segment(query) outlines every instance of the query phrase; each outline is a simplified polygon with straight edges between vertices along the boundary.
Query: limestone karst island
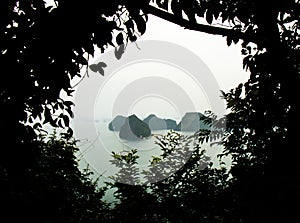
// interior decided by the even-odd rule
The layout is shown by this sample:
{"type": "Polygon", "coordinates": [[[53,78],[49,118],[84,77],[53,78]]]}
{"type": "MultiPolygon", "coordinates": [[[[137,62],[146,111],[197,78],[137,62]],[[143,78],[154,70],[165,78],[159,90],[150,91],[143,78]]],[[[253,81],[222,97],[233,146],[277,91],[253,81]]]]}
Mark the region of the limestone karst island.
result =
{"type": "Polygon", "coordinates": [[[146,139],[152,135],[152,131],[164,130],[185,131],[189,132],[193,131],[193,132],[198,130],[208,128],[208,126],[204,124],[201,118],[203,114],[196,112],[188,112],[183,116],[181,120],[178,124],[175,120],[169,119],[158,118],[155,114],[151,114],[143,120],[139,119],[135,114],[131,115],[128,117],[118,115],[109,123],[108,128],[111,131],[118,131],[120,139],[130,140],[130,141],[146,139]]]}

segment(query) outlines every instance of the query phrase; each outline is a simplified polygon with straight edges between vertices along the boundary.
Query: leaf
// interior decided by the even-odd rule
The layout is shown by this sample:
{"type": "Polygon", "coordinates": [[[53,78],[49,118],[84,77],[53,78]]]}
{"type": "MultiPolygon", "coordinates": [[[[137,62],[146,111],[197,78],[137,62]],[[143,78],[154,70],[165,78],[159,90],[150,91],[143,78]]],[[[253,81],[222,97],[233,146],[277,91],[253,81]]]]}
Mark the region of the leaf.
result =
{"type": "Polygon", "coordinates": [[[77,55],[77,60],[80,64],[87,65],[88,63],[88,61],[86,60],[87,59],[82,56],[80,54],[78,57],[77,55]]]}
{"type": "Polygon", "coordinates": [[[69,117],[67,115],[63,115],[62,117],[66,127],[69,126],[69,117]]]}
{"type": "Polygon", "coordinates": [[[167,10],[168,8],[168,0],[156,0],[156,4],[161,8],[167,10]]]}
{"type": "Polygon", "coordinates": [[[97,73],[97,72],[104,76],[104,70],[103,68],[108,66],[103,62],[100,62],[97,64],[92,64],[88,67],[94,72],[97,73]]]}
{"type": "Polygon", "coordinates": [[[60,103],[58,104],[60,109],[64,109],[64,104],[62,103],[60,103]]]}
{"type": "Polygon", "coordinates": [[[233,37],[233,41],[236,45],[239,41],[239,38],[235,37],[233,37]]]}
{"type": "Polygon", "coordinates": [[[58,126],[61,128],[63,128],[62,122],[61,118],[58,122],[58,126]]]}
{"type": "Polygon", "coordinates": [[[68,96],[72,96],[72,93],[76,90],[69,90],[68,88],[67,94],[68,96]]]}
{"type": "Polygon", "coordinates": [[[74,106],[76,105],[71,101],[64,101],[64,103],[67,107],[74,106]]]}
{"type": "Polygon", "coordinates": [[[73,130],[69,127],[67,131],[67,133],[71,136],[73,136],[73,130]]]}
{"type": "Polygon", "coordinates": [[[69,106],[66,110],[72,119],[73,117],[74,119],[74,114],[69,106]]]}
{"type": "Polygon", "coordinates": [[[205,18],[206,16],[206,21],[210,24],[212,24],[213,18],[213,13],[209,10],[206,11],[206,15],[205,18]]]}
{"type": "Polygon", "coordinates": [[[248,50],[247,50],[243,48],[241,51],[242,55],[248,55],[248,50]]]}
{"type": "Polygon", "coordinates": [[[201,7],[197,8],[196,12],[197,16],[202,17],[204,17],[205,13],[205,7],[201,7]]]}
{"type": "Polygon", "coordinates": [[[250,59],[251,55],[246,56],[243,60],[243,69],[248,70],[249,66],[250,59]]]}
{"type": "Polygon", "coordinates": [[[125,50],[125,48],[124,44],[120,45],[119,47],[115,47],[115,52],[114,50],[115,57],[119,60],[122,56],[125,50]]]}
{"type": "Polygon", "coordinates": [[[195,15],[194,10],[192,10],[189,8],[183,10],[187,16],[189,21],[193,23],[196,23],[196,19],[195,15]]]}
{"type": "Polygon", "coordinates": [[[230,46],[232,42],[233,41],[231,37],[228,36],[226,42],[227,40],[227,45],[230,46]]]}
{"type": "Polygon", "coordinates": [[[124,23],[127,29],[127,30],[132,29],[134,29],[134,24],[132,19],[131,18],[129,19],[124,23]]]}
{"type": "Polygon", "coordinates": [[[37,129],[42,128],[42,125],[39,123],[35,123],[33,126],[34,129],[37,129]]]}
{"type": "Polygon", "coordinates": [[[116,38],[116,41],[118,45],[120,45],[124,43],[123,40],[124,42],[124,38],[122,33],[119,33],[116,38]]]}
{"type": "Polygon", "coordinates": [[[55,110],[58,110],[59,106],[58,103],[55,103],[53,107],[55,110]]]}
{"type": "Polygon", "coordinates": [[[34,121],[32,116],[31,115],[28,119],[29,123],[33,123],[33,121],[34,121]]]}
{"type": "MultiPolygon", "coordinates": [[[[98,65],[104,68],[107,67],[107,64],[103,62],[99,62],[98,65]]],[[[74,105],[74,104],[73,103],[73,105],[74,105]]]]}
{"type": "Polygon", "coordinates": [[[239,98],[242,92],[242,89],[243,85],[241,84],[240,83],[236,89],[235,94],[236,99],[237,98],[239,98]]]}
{"type": "Polygon", "coordinates": [[[130,36],[129,39],[131,42],[135,42],[137,39],[138,38],[134,35],[132,36],[130,36]]]}
{"type": "Polygon", "coordinates": [[[95,52],[94,47],[94,45],[92,44],[87,44],[83,47],[87,53],[91,55],[94,55],[94,50],[95,52]]]}
{"type": "Polygon", "coordinates": [[[53,120],[51,116],[51,114],[50,109],[46,107],[44,111],[44,116],[45,120],[44,120],[43,124],[45,124],[49,122],[52,122],[53,120]]]}
{"type": "Polygon", "coordinates": [[[174,16],[181,17],[182,17],[182,10],[178,1],[179,0],[172,0],[171,3],[171,9],[174,15],[174,16]]]}
{"type": "Polygon", "coordinates": [[[143,18],[143,17],[139,15],[135,17],[134,20],[137,26],[138,31],[141,33],[142,36],[145,32],[146,30],[146,22],[143,18]]]}

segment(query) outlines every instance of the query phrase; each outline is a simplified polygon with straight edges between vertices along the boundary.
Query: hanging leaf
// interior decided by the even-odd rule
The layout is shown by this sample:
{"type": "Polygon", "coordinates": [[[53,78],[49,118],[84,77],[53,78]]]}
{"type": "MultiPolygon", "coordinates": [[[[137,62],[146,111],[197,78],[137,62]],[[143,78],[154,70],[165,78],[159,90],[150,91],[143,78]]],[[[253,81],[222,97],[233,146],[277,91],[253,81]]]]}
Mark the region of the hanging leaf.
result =
{"type": "Polygon", "coordinates": [[[194,10],[190,8],[185,9],[183,10],[187,16],[189,21],[193,23],[196,23],[196,19],[194,10]]]}
{"type": "Polygon", "coordinates": [[[161,8],[167,10],[168,8],[168,0],[156,0],[156,4],[161,8]]]}
{"type": "Polygon", "coordinates": [[[62,120],[60,119],[58,122],[58,126],[61,128],[63,128],[62,120]]]}
{"type": "Polygon", "coordinates": [[[124,43],[123,40],[124,42],[124,38],[122,33],[119,33],[116,38],[116,41],[118,45],[120,45],[124,43]]]}
{"type": "Polygon", "coordinates": [[[206,13],[206,21],[210,24],[212,24],[213,18],[213,13],[209,10],[207,10],[206,13]]]}
{"type": "Polygon", "coordinates": [[[243,60],[243,68],[244,70],[248,70],[249,68],[249,64],[251,56],[252,55],[250,55],[246,56],[243,60]]]}
{"type": "Polygon", "coordinates": [[[231,37],[228,36],[226,40],[227,41],[227,45],[230,46],[232,42],[233,41],[231,37]]]}
{"type": "Polygon", "coordinates": [[[69,127],[67,131],[67,133],[68,133],[71,138],[73,134],[73,130],[69,127]]]}
{"type": "MultiPolygon", "coordinates": [[[[64,105],[68,106],[66,107],[75,106],[75,104],[71,101],[64,101],[64,105]]],[[[106,64],[102,62],[100,62],[104,64],[103,67],[106,67],[106,64]]]]}
{"type": "Polygon", "coordinates": [[[179,2],[177,1],[179,0],[172,0],[171,3],[171,9],[174,15],[174,16],[181,17],[182,17],[182,10],[179,2]]]}
{"type": "Polygon", "coordinates": [[[132,19],[131,18],[129,19],[124,23],[128,30],[129,29],[134,29],[134,24],[132,19]]]}
{"type": "Polygon", "coordinates": [[[69,114],[71,118],[74,118],[74,114],[69,106],[66,110],[68,114],[69,114]]]}
{"type": "Polygon", "coordinates": [[[103,68],[108,66],[103,62],[100,62],[97,64],[92,64],[88,67],[94,72],[97,73],[97,72],[104,76],[104,70],[103,68]]]}
{"type": "Polygon", "coordinates": [[[146,22],[143,18],[143,17],[139,15],[135,17],[134,20],[137,26],[138,31],[141,33],[142,36],[145,32],[146,30],[146,22]]]}
{"type": "Polygon", "coordinates": [[[43,124],[45,124],[49,122],[49,123],[53,121],[53,118],[52,120],[50,109],[46,107],[44,111],[44,119],[45,117],[43,124]]]}
{"type": "Polygon", "coordinates": [[[38,129],[42,128],[42,125],[39,123],[35,123],[33,126],[34,129],[38,129]]]}
{"type": "Polygon", "coordinates": [[[125,45],[123,44],[118,47],[115,47],[115,49],[114,53],[116,58],[119,59],[121,58],[125,50],[125,45]]]}
{"type": "Polygon", "coordinates": [[[66,127],[69,126],[69,117],[67,115],[63,115],[63,117],[62,117],[66,127]]]}
{"type": "Polygon", "coordinates": [[[129,39],[131,42],[135,42],[137,39],[138,38],[134,35],[132,36],[130,36],[129,39]]]}

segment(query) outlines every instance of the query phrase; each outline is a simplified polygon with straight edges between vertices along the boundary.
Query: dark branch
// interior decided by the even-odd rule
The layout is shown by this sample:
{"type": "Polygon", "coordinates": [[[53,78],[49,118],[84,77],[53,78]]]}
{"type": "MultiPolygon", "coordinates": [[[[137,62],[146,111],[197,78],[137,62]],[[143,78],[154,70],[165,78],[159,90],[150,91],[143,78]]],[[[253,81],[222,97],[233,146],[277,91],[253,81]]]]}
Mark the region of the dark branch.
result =
{"type": "Polygon", "coordinates": [[[257,38],[255,38],[252,34],[251,36],[244,33],[238,30],[234,30],[232,29],[207,25],[196,23],[186,20],[187,19],[177,17],[170,13],[162,10],[150,5],[148,5],[145,11],[147,13],[156,16],[165,20],[181,26],[187,29],[206,33],[215,35],[228,36],[233,36],[238,39],[246,40],[250,42],[256,42],[257,38]]]}

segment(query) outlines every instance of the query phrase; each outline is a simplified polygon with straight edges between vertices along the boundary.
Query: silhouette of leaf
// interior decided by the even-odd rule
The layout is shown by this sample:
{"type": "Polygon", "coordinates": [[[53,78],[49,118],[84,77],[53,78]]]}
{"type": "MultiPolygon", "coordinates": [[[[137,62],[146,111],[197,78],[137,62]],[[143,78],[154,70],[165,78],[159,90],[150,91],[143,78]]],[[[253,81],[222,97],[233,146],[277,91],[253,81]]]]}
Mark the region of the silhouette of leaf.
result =
{"type": "Polygon", "coordinates": [[[228,36],[227,39],[227,45],[230,46],[233,41],[231,37],[228,36]]]}
{"type": "Polygon", "coordinates": [[[145,32],[146,30],[146,22],[143,18],[143,17],[139,15],[140,16],[136,16],[134,19],[137,26],[138,31],[141,33],[142,36],[145,32]]]}
{"type": "Polygon", "coordinates": [[[104,76],[104,70],[103,68],[108,66],[103,62],[100,62],[97,64],[92,64],[88,67],[94,72],[97,73],[97,72],[104,76]]]}
{"type": "Polygon", "coordinates": [[[212,24],[213,18],[213,13],[209,10],[207,10],[206,13],[206,21],[210,24],[212,24]]]}
{"type": "Polygon", "coordinates": [[[171,9],[174,15],[178,17],[182,17],[182,10],[178,1],[179,0],[172,0],[171,5],[171,9]]]}
{"type": "Polygon", "coordinates": [[[61,128],[63,128],[62,120],[60,119],[58,122],[58,126],[61,128]]]}
{"type": "Polygon", "coordinates": [[[125,48],[124,44],[120,45],[119,47],[115,47],[115,49],[114,53],[117,59],[120,59],[122,56],[124,52],[125,48]]]}
{"type": "Polygon", "coordinates": [[[50,109],[49,109],[46,107],[44,111],[44,119],[45,117],[43,124],[45,124],[49,122],[52,122],[52,119],[50,109]]]}
{"type": "Polygon", "coordinates": [[[167,10],[168,8],[168,0],[156,0],[156,4],[161,8],[167,10]]]}
{"type": "Polygon", "coordinates": [[[73,132],[72,128],[69,127],[67,131],[67,132],[70,136],[70,138],[73,134],[73,132]]]}
{"type": "Polygon", "coordinates": [[[66,110],[72,119],[73,117],[74,119],[74,114],[71,109],[70,107],[66,109],[66,110]]]}
{"type": "Polygon", "coordinates": [[[244,70],[248,70],[249,68],[249,64],[251,56],[252,55],[250,55],[246,56],[243,60],[243,68],[244,70]]]}
{"type": "Polygon", "coordinates": [[[125,22],[125,23],[127,30],[134,29],[134,24],[132,19],[130,19],[125,22]]]}
{"type": "Polygon", "coordinates": [[[131,42],[135,42],[137,39],[138,38],[134,35],[132,36],[130,36],[129,39],[131,42]]]}
{"type": "Polygon", "coordinates": [[[67,115],[63,115],[63,117],[62,117],[65,124],[65,126],[69,126],[69,117],[67,115]]]}
{"type": "Polygon", "coordinates": [[[33,126],[34,129],[37,129],[42,128],[42,125],[39,123],[35,123],[33,126]]]}
{"type": "Polygon", "coordinates": [[[123,44],[124,38],[122,33],[119,33],[116,38],[116,41],[118,45],[119,45],[123,44]]]}

